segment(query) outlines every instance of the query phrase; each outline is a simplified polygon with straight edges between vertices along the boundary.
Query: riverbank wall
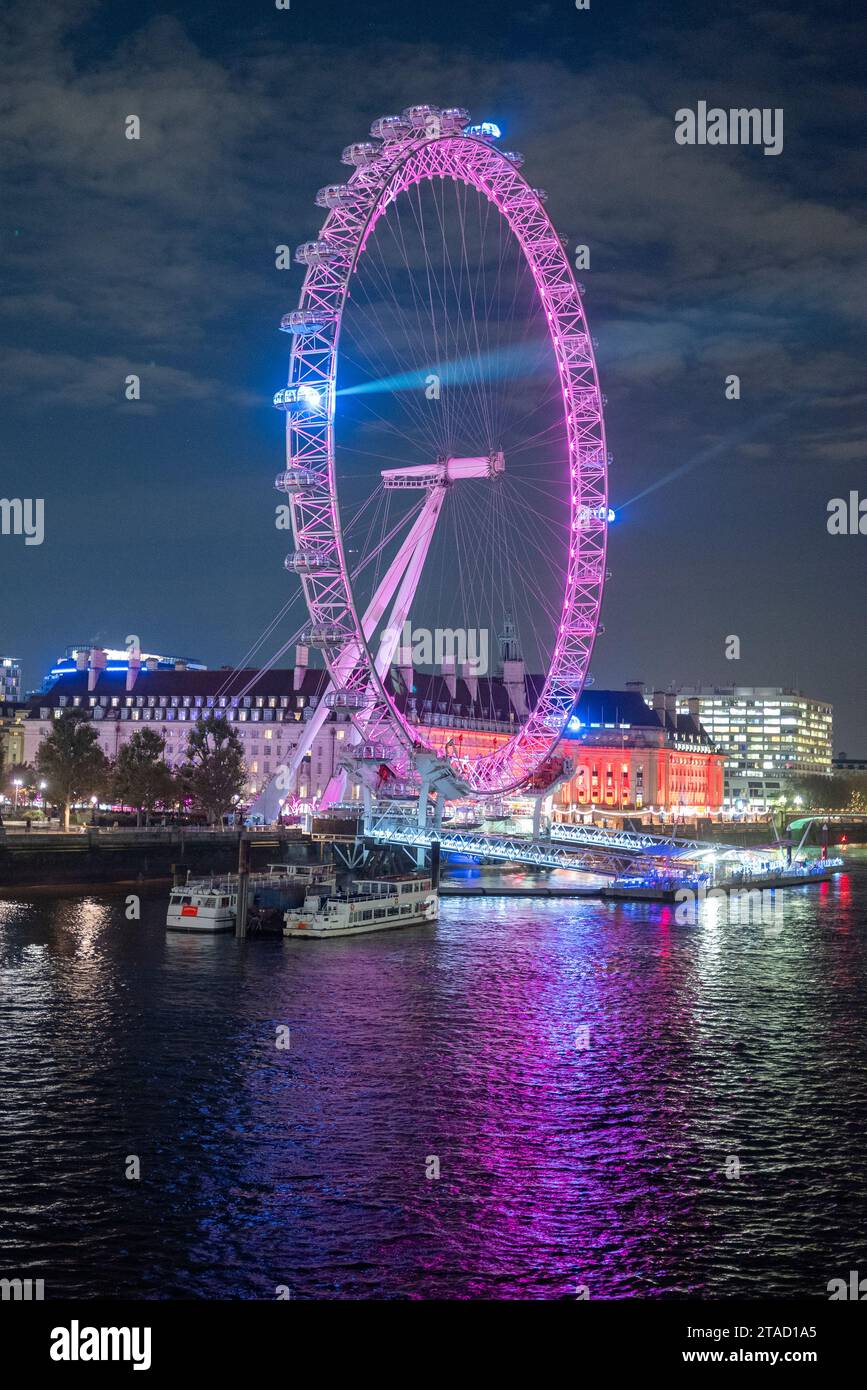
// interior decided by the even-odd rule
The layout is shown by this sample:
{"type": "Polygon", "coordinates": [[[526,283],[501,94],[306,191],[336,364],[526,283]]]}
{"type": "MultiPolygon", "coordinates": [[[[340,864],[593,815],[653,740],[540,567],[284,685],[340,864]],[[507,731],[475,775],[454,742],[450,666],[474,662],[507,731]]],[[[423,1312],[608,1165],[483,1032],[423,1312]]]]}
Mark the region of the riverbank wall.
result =
{"type": "MultiPolygon", "coordinates": [[[[43,887],[56,885],[128,883],[171,879],[175,873],[203,875],[237,870],[240,832],[191,828],[113,831],[92,828],[80,834],[35,832],[0,836],[0,894],[26,887],[43,887]]],[[[292,830],[251,833],[251,868],[265,868],[269,862],[305,863],[318,859],[321,847],[292,830]]]]}

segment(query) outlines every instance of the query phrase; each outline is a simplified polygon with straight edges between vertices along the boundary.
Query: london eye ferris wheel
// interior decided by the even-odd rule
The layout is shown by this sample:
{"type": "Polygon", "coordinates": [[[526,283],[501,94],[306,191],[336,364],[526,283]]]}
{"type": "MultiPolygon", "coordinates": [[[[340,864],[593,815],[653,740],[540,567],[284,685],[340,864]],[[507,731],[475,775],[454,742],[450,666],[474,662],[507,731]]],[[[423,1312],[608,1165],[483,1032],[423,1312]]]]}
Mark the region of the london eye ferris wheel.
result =
{"type": "Polygon", "coordinates": [[[605,429],[593,345],[570,258],[546,211],[544,193],[524,179],[520,154],[499,150],[495,125],[472,125],[467,110],[420,105],[372,122],[371,139],[347,146],[341,159],[354,170],[346,182],[326,185],[315,198],[326,214],[319,233],[295,252],[306,273],[298,305],[280,324],[292,339],[287,387],[274,397],[286,416],[286,465],[276,482],[291,502],[293,545],[285,566],[300,579],[309,617],[305,640],[321,651],[330,684],[305,734],[307,745],[332,709],[343,709],[350,722],[343,761],[356,779],[374,786],[385,768],[401,783],[426,778],[450,795],[494,796],[525,787],[544,773],[587,678],[604,589],[608,513],[605,429]],[[472,660],[454,676],[484,682],[507,614],[509,642],[539,677],[527,679],[513,728],[483,752],[417,717],[411,694],[391,672],[406,663],[406,635],[417,629],[467,635],[472,660]]]}

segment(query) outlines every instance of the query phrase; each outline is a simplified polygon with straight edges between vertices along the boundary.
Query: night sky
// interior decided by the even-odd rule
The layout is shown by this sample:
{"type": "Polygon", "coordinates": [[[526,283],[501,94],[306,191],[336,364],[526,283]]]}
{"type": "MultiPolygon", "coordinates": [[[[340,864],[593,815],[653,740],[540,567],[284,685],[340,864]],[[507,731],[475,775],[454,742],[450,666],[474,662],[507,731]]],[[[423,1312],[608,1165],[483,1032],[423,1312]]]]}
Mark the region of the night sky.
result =
{"type": "Polygon", "coordinates": [[[32,688],[68,643],[92,638],[113,646],[137,632],[145,649],[190,655],[214,666],[239,663],[295,583],[281,569],[288,536],[275,529],[273,477],[283,464],[283,423],[269,399],[285,381],[289,342],[276,325],[297,300],[304,269],[275,270],[274,246],[313,237],[321,221],[315,190],[349,175],[338,159],[344,144],[366,138],[370,120],[416,102],[463,106],[504,128],[503,146],[525,153],[524,175],[549,191],[548,210],[559,230],[590,247],[586,307],[598,348],[613,468],[609,582],[593,667],[596,682],[794,684],[835,704],[835,748],[865,755],[867,535],[828,535],[828,500],[867,489],[863,436],[867,304],[863,68],[867,24],[855,5],[677,4],[597,0],[583,13],[569,0],[546,4],[293,2],[286,12],[265,1],[7,3],[0,20],[2,209],[0,213],[2,496],[45,498],[45,543],[0,536],[0,654],[21,655],[32,688]],[[784,151],[774,158],[758,148],[678,146],[673,113],[697,105],[783,108],[784,151]],[[124,400],[127,374],[141,375],[142,400],[124,400]],[[123,137],[128,113],[142,118],[141,141],[123,137]],[[740,375],[741,400],[725,400],[725,377],[740,375]],[[741,660],[725,660],[726,636],[740,636],[741,660]]]}

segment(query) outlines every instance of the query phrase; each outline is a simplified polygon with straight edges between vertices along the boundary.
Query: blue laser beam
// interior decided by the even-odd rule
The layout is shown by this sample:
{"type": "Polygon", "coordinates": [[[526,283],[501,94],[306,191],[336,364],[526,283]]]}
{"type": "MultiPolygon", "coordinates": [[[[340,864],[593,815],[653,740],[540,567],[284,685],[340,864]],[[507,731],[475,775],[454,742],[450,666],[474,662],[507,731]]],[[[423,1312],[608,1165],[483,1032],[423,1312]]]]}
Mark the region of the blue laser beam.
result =
{"type": "Polygon", "coordinates": [[[619,511],[629,506],[694,469],[728,452],[736,445],[747,441],[767,425],[773,423],[782,418],[793,407],[786,405],[767,412],[758,419],[743,427],[728,434],[724,438],[709,446],[681,464],[662,475],[637,494],[620,504],[619,511]]]}
{"type": "Polygon", "coordinates": [[[535,344],[517,344],[449,362],[443,365],[409,371],[339,389],[336,396],[348,396],[422,389],[428,385],[431,376],[438,377],[441,386],[452,386],[474,385],[483,380],[487,382],[513,376],[519,376],[525,379],[550,375],[551,365],[544,360],[543,341],[535,344]]]}

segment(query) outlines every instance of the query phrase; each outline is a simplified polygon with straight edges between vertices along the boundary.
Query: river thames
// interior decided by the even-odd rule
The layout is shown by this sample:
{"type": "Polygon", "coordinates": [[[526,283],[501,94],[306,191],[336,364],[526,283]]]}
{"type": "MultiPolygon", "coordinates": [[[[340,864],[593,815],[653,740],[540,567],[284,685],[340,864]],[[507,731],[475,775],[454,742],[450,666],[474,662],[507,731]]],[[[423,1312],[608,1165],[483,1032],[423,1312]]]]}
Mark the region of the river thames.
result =
{"type": "Polygon", "coordinates": [[[365,938],[331,941],[200,939],[165,932],[166,888],[143,890],[140,921],[127,921],[122,893],[0,901],[2,951],[0,1275],[44,1278],[46,1298],[600,1298],[827,1297],[827,1282],[867,1263],[865,1224],[867,1097],[867,849],[856,849],[834,882],[786,891],[778,925],[733,925],[707,904],[696,926],[679,925],[670,906],[555,899],[443,898],[439,923],[365,938]]]}

